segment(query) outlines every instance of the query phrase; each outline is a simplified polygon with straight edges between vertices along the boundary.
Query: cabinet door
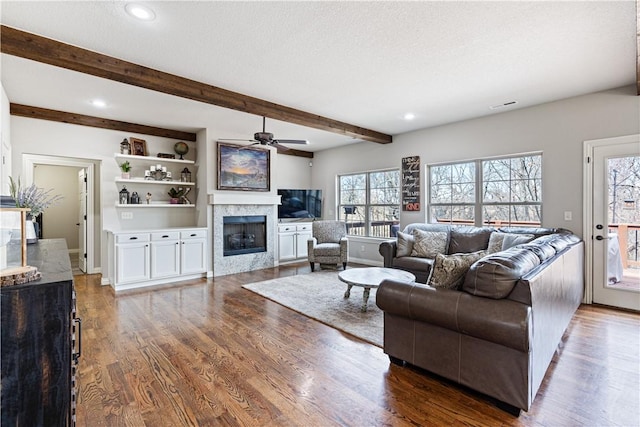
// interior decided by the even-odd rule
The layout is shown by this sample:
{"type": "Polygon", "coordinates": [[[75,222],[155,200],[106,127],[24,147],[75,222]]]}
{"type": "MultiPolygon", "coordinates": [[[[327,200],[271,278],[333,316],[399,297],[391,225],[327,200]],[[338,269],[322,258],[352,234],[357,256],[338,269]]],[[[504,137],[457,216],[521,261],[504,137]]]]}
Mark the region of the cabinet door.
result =
{"type": "Polygon", "coordinates": [[[148,280],[150,277],[150,252],[149,243],[144,242],[138,243],[131,243],[116,245],[116,271],[117,283],[128,283],[148,280]]]}
{"type": "Polygon", "coordinates": [[[167,241],[155,241],[151,243],[151,278],[158,278],[176,276],[180,274],[180,248],[178,240],[169,240],[167,241]]]}
{"type": "Polygon", "coordinates": [[[206,239],[186,239],[181,242],[181,270],[182,274],[186,274],[201,273],[206,271],[206,260],[207,256],[206,245],[206,239]]]}
{"type": "Polygon", "coordinates": [[[278,234],[278,240],[279,260],[284,261],[296,259],[296,232],[285,232],[278,234]]]}
{"type": "Polygon", "coordinates": [[[312,231],[308,230],[297,231],[296,239],[297,247],[297,258],[306,258],[308,255],[308,247],[307,242],[312,236],[312,231]]]}

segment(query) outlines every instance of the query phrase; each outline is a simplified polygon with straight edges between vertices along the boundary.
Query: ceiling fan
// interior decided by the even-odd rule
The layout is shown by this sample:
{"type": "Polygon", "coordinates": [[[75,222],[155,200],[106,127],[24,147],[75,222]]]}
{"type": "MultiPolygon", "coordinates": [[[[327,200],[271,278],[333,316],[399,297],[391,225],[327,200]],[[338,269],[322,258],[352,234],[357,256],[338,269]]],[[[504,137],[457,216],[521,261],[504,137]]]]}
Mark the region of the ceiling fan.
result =
{"type": "Polygon", "coordinates": [[[307,145],[309,141],[305,140],[277,139],[275,139],[273,133],[266,132],[266,119],[263,115],[263,127],[262,132],[255,132],[253,140],[249,140],[247,141],[254,142],[253,146],[257,144],[268,146],[274,146],[278,150],[289,150],[290,148],[281,144],[298,144],[307,145]]]}

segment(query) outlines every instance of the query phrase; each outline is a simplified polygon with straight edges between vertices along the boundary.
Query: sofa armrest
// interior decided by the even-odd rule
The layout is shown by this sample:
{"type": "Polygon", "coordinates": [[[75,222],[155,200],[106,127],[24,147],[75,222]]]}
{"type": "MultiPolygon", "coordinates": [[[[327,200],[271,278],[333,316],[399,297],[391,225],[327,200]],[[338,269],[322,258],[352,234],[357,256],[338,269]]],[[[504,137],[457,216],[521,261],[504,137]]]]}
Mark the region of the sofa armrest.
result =
{"type": "Polygon", "coordinates": [[[397,240],[388,240],[380,243],[379,247],[379,251],[380,255],[382,255],[384,263],[384,267],[389,268],[393,267],[393,258],[395,258],[397,250],[397,240]]]}
{"type": "Polygon", "coordinates": [[[499,344],[524,352],[529,351],[532,340],[531,309],[527,305],[505,299],[497,300],[474,296],[461,291],[432,287],[416,283],[407,283],[388,279],[381,283],[376,294],[376,305],[387,314],[439,326],[459,333],[499,344]]]}
{"type": "Polygon", "coordinates": [[[462,292],[440,288],[434,288],[423,284],[403,282],[387,279],[380,284],[376,294],[376,305],[386,313],[415,320],[427,322],[453,330],[457,330],[456,314],[458,302],[462,292]]]}

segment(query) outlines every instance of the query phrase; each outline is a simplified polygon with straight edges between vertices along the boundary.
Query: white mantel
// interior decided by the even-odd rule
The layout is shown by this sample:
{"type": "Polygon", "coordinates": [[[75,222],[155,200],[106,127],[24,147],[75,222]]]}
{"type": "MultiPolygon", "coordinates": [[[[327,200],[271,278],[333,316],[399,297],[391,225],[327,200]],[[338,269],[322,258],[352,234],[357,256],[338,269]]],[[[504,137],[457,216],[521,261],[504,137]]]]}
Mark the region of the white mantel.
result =
{"type": "Polygon", "coordinates": [[[208,195],[209,204],[214,205],[281,205],[281,196],[268,193],[263,194],[247,193],[224,193],[221,192],[217,193],[212,193],[208,195]]]}

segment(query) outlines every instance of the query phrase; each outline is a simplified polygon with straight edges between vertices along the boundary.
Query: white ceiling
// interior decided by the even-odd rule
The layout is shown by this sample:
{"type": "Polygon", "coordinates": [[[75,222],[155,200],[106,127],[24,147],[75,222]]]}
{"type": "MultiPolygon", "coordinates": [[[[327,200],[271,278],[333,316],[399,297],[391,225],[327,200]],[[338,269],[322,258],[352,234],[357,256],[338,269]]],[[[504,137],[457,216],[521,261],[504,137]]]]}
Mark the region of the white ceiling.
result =
{"type": "MultiPolygon", "coordinates": [[[[139,1],[155,10],[156,20],[139,23],[124,12],[125,1],[1,1],[0,8],[2,24],[191,79],[391,135],[636,83],[636,0],[607,2],[594,1],[424,2],[359,2],[139,1]],[[488,107],[516,100],[517,105],[495,111],[488,107]],[[402,119],[407,111],[417,115],[413,122],[402,119]]],[[[168,128],[194,130],[206,127],[214,130],[213,138],[249,138],[263,126],[260,117],[183,99],[2,54],[1,80],[11,102],[168,128]],[[100,111],[88,103],[99,96],[109,105],[100,111]]],[[[267,119],[267,130],[284,139],[309,139],[311,144],[300,149],[316,151],[358,141],[343,136],[267,119]]]]}

